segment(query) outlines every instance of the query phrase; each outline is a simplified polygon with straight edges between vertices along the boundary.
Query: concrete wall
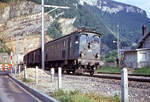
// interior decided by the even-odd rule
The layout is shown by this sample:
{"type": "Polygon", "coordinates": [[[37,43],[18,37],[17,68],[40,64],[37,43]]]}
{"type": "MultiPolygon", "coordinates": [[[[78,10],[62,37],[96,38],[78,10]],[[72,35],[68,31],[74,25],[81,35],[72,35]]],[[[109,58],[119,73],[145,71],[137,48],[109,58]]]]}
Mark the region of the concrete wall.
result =
{"type": "Polygon", "coordinates": [[[138,68],[150,66],[150,49],[148,50],[138,50],[137,52],[137,56],[138,68]]]}
{"type": "Polygon", "coordinates": [[[131,68],[137,68],[137,52],[135,51],[130,52],[129,50],[129,52],[125,52],[125,56],[124,63],[125,66],[131,68]]]}

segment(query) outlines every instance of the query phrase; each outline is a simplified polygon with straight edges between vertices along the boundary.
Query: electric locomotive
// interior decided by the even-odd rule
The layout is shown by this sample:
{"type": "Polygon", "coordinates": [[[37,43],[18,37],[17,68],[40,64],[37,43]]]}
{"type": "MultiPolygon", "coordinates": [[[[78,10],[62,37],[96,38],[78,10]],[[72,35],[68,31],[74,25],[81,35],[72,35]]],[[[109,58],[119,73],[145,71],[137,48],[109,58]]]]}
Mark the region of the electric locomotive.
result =
{"type": "MultiPolygon", "coordinates": [[[[81,73],[88,72],[92,75],[93,75],[95,70],[99,67],[100,63],[100,50],[101,38],[101,34],[96,32],[85,29],[80,29],[70,34],[57,39],[49,42],[45,44],[45,64],[46,68],[54,68],[57,70],[58,67],[62,67],[63,72],[65,71],[68,73],[72,72],[73,73],[81,73]]],[[[39,48],[25,55],[24,59],[24,63],[28,65],[29,66],[37,65],[41,66],[41,48],[39,48]]]]}

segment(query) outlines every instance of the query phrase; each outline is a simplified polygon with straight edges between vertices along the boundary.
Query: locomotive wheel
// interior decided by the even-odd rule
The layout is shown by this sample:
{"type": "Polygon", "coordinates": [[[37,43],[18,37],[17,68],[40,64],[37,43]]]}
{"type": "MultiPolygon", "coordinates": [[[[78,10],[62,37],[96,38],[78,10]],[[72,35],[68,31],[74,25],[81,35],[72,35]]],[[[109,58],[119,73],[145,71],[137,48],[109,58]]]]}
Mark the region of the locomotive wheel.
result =
{"type": "Polygon", "coordinates": [[[70,74],[70,70],[66,70],[67,74],[70,74]]]}
{"type": "Polygon", "coordinates": [[[75,76],[76,72],[74,69],[72,72],[75,76]]]}
{"type": "Polygon", "coordinates": [[[90,71],[90,75],[93,76],[94,72],[95,71],[90,71]]]}
{"type": "Polygon", "coordinates": [[[62,70],[63,75],[64,74],[64,70],[62,70]]]}

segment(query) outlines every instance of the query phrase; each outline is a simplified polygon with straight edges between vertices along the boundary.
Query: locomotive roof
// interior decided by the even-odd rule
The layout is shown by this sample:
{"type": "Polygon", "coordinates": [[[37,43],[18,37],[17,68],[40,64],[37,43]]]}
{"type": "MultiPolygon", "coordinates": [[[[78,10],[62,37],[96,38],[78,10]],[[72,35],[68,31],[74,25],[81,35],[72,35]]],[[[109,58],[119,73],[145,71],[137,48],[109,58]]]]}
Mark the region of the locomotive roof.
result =
{"type": "Polygon", "coordinates": [[[102,34],[98,33],[99,32],[89,30],[87,29],[79,29],[71,33],[56,39],[48,42],[45,44],[48,44],[49,43],[60,39],[74,34],[83,32],[94,33],[100,36],[102,36],[102,34]]]}
{"type": "MultiPolygon", "coordinates": [[[[99,32],[89,30],[84,28],[80,28],[82,29],[79,29],[69,34],[56,39],[48,42],[44,44],[47,44],[51,42],[53,42],[59,39],[69,36],[74,34],[83,32],[94,33],[99,35],[102,36],[102,34],[98,33],[99,32]]],[[[28,53],[26,55],[35,51],[39,49],[41,49],[41,47],[40,47],[36,49],[31,51],[28,53]]]]}

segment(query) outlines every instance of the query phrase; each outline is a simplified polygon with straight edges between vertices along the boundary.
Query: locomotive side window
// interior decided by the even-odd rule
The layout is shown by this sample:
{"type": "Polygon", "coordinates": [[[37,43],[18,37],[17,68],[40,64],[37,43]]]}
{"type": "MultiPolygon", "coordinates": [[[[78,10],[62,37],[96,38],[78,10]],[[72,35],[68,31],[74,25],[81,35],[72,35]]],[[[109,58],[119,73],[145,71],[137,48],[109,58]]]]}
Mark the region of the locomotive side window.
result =
{"type": "Polygon", "coordinates": [[[75,44],[78,44],[79,43],[78,39],[79,41],[79,37],[77,36],[75,36],[75,44]]]}
{"type": "Polygon", "coordinates": [[[79,37],[77,35],[76,37],[75,35],[75,39],[77,42],[79,37]]]}
{"type": "Polygon", "coordinates": [[[70,38],[70,48],[72,48],[72,40],[70,38]]]}
{"type": "Polygon", "coordinates": [[[100,41],[100,40],[99,36],[93,36],[94,40],[95,43],[99,43],[100,41]]]}
{"type": "Polygon", "coordinates": [[[93,36],[92,35],[88,35],[88,43],[92,43],[93,41],[93,36]]]}

